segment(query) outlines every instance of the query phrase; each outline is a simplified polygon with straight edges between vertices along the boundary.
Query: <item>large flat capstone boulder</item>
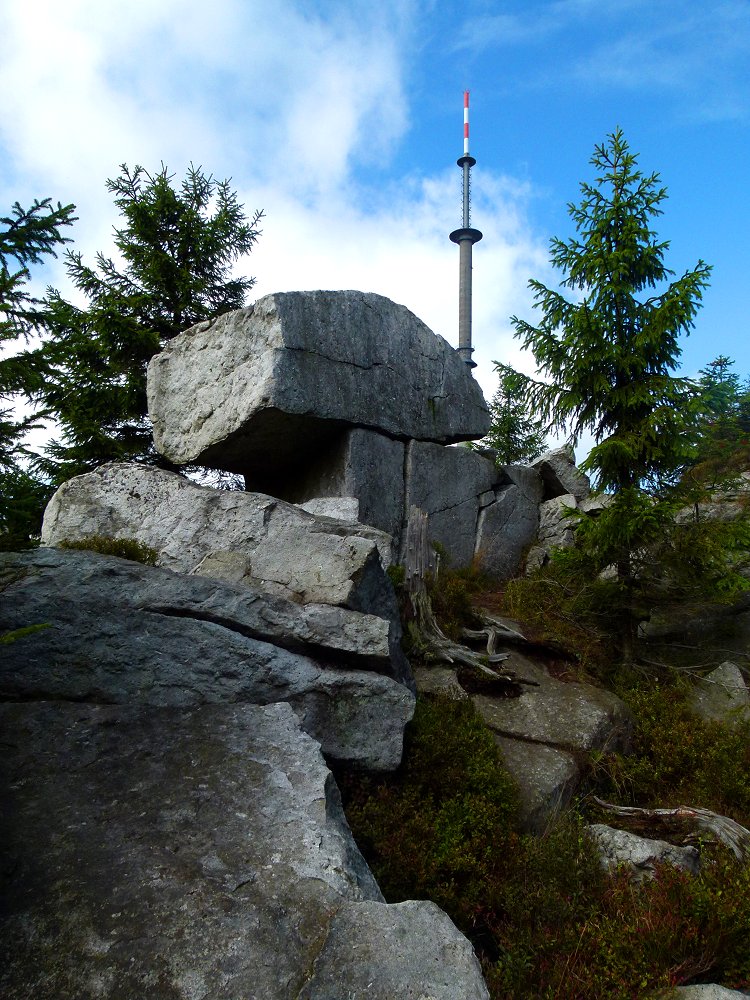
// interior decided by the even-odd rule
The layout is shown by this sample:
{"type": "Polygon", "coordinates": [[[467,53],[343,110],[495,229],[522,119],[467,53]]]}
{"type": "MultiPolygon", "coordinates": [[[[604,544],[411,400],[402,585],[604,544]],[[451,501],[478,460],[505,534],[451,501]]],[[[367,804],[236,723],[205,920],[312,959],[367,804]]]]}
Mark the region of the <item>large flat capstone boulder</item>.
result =
{"type": "Polygon", "coordinates": [[[390,623],[372,615],[326,606],[302,606],[265,593],[196,576],[185,576],[126,560],[84,551],[41,549],[26,553],[0,553],[0,633],[16,633],[14,641],[4,644],[0,665],[0,697],[21,700],[48,699],[84,702],[192,707],[207,703],[242,702],[261,704],[289,701],[305,728],[331,757],[383,771],[397,767],[402,755],[404,727],[413,714],[414,696],[409,688],[408,665],[391,654],[390,623]]]}
{"type": "Polygon", "coordinates": [[[148,365],[148,402],[156,449],[178,465],[192,462],[246,474],[250,479],[271,460],[279,471],[303,460],[341,426],[365,427],[399,439],[411,438],[446,443],[479,438],[489,430],[489,416],[481,391],[456,351],[406,308],[376,294],[353,291],[314,291],[270,294],[243,309],[197,325],[172,340],[148,365]]]}
{"type": "Polygon", "coordinates": [[[245,583],[300,603],[328,603],[378,613],[377,602],[393,603],[392,592],[380,563],[390,561],[390,539],[385,533],[366,525],[315,516],[292,504],[261,494],[219,490],[199,486],[184,477],[152,467],[126,463],[110,464],[68,481],[55,493],[45,512],[41,541],[47,546],[97,536],[134,539],[158,551],[158,565],[180,573],[198,573],[245,583]]]}
{"type": "Polygon", "coordinates": [[[472,949],[448,918],[429,901],[387,906],[347,827],[336,786],[315,742],[303,732],[289,705],[228,705],[165,709],[38,702],[0,705],[4,749],[0,759],[2,865],[0,869],[0,992],[5,1000],[119,1000],[146,996],[152,1000],[265,1000],[422,997],[443,1000],[486,1000],[488,995],[472,949]]]}

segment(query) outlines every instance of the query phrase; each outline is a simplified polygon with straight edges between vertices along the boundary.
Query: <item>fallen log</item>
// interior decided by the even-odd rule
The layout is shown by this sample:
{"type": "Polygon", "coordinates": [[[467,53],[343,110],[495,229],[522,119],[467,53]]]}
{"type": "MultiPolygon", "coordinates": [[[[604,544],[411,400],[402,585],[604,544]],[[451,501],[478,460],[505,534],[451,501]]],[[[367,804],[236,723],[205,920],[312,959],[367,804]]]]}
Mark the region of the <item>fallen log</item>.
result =
{"type": "Polygon", "coordinates": [[[652,809],[615,805],[593,796],[594,801],[603,809],[618,816],[650,821],[667,832],[683,832],[686,826],[708,835],[728,847],[739,861],[744,861],[750,854],[750,831],[730,818],[700,807],[680,806],[673,808],[658,808],[652,809]]]}

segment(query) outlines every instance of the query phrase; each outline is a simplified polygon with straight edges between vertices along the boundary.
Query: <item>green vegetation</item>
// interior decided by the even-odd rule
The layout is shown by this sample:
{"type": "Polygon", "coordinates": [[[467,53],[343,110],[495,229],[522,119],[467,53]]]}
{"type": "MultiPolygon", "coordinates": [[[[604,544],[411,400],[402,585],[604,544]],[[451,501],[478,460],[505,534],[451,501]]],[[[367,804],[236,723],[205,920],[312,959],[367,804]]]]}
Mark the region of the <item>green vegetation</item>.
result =
{"type": "Polygon", "coordinates": [[[661,683],[639,681],[629,686],[621,686],[620,695],[630,706],[638,722],[633,755],[604,754],[594,760],[598,793],[601,797],[624,804],[667,808],[685,804],[698,805],[734,819],[743,825],[750,827],[750,724],[739,725],[735,728],[700,720],[690,713],[687,702],[690,686],[686,681],[668,677],[661,683]]]}
{"type": "Polygon", "coordinates": [[[149,566],[155,566],[158,559],[158,554],[157,550],[131,538],[115,538],[106,536],[95,535],[76,540],[63,540],[57,544],[59,548],[90,551],[115,556],[149,566]]]}
{"type": "Polygon", "coordinates": [[[228,181],[218,182],[192,166],[178,189],[166,167],[152,175],[138,165],[133,170],[123,163],[120,174],[106,183],[122,219],[122,227],[115,230],[115,244],[123,262],[121,266],[99,252],[95,267],[85,264],[80,253],[67,253],[67,270],[76,288],[89,300],[86,309],[73,305],[55,291],[46,299],[45,342],[33,359],[46,376],[34,396],[62,427],[62,442],[52,442],[38,465],[55,485],[108,461],[146,461],[164,464],[153,450],[146,400],[146,368],[149,360],[172,338],[194,324],[242,306],[255,279],[231,276],[235,263],[252,249],[259,235],[260,211],[248,221],[228,181]]]}
{"type": "Polygon", "coordinates": [[[38,624],[30,625],[6,632],[0,635],[0,644],[9,644],[30,635],[51,627],[48,623],[40,623],[38,624]]]}
{"type": "MultiPolygon", "coordinates": [[[[42,513],[51,491],[48,485],[30,473],[26,467],[29,453],[24,443],[24,435],[38,424],[34,416],[15,418],[9,406],[19,394],[28,396],[41,387],[44,371],[29,363],[29,351],[23,350],[18,353],[4,353],[0,360],[0,550],[11,550],[28,547],[40,532],[42,513]]],[[[55,257],[59,248],[70,240],[62,231],[75,222],[74,205],[54,205],[48,197],[26,209],[16,202],[9,216],[0,218],[0,346],[26,342],[43,317],[42,302],[29,292],[30,266],[42,265],[49,256],[55,257]]]]}
{"type": "MultiPolygon", "coordinates": [[[[539,838],[521,833],[515,827],[516,790],[504,769],[494,739],[467,703],[438,699],[420,702],[407,735],[404,761],[395,776],[385,779],[347,773],[340,777],[347,815],[355,836],[389,901],[429,897],[443,907],[473,942],[479,953],[493,1000],[600,1000],[656,997],[663,990],[696,978],[739,988],[750,985],[750,864],[739,865],[720,849],[704,846],[702,874],[692,876],[663,865],[654,879],[638,886],[623,872],[605,874],[586,835],[581,814],[565,814],[539,838]]],[[[616,796],[619,783],[646,795],[656,759],[678,750],[688,733],[678,699],[650,700],[635,692],[631,703],[642,713],[635,758],[592,761],[596,789],[616,796]]],[[[692,792],[710,788],[720,770],[735,762],[742,774],[726,785],[721,802],[739,821],[749,822],[750,741],[696,723],[698,736],[675,758],[676,771],[692,770],[691,783],[679,789],[692,792]]],[[[657,772],[650,792],[658,796],[672,776],[657,772]]]]}
{"type": "Polygon", "coordinates": [[[546,425],[568,433],[574,445],[584,431],[592,432],[595,443],[583,467],[594,474],[598,488],[614,493],[614,500],[580,542],[601,567],[613,566],[620,582],[620,655],[629,660],[637,628],[638,577],[634,563],[641,545],[673,522],[673,497],[664,491],[692,456],[692,427],[700,411],[699,394],[691,381],[672,375],[680,357],[679,336],[690,332],[711,270],[702,262],[673,282],[663,259],[669,244],[659,241],[651,225],[667,195],[656,173],[647,176],[637,169],[637,161],[619,129],[596,148],[591,162],[597,172],[593,184],[581,183],[582,201],[568,208],[578,235],[567,240],[551,240],[551,263],[563,273],[561,284],[578,295],[571,301],[538,281],[529,281],[540,315],[537,326],[513,316],[516,334],[534,356],[541,381],[525,380],[529,403],[546,425]]]}
{"type": "MultiPolygon", "coordinates": [[[[350,824],[389,901],[429,897],[442,906],[476,946],[493,1000],[628,1000],[668,996],[676,984],[713,981],[731,988],[750,988],[750,860],[740,864],[722,846],[700,842],[701,872],[694,876],[667,865],[657,866],[654,878],[637,885],[626,870],[604,872],[585,830],[587,822],[613,823],[611,814],[598,807],[593,795],[619,804],[661,808],[698,805],[750,827],[750,724],[731,729],[693,717],[687,707],[688,682],[663,664],[638,662],[643,649],[632,638],[633,625],[655,613],[733,600],[748,583],[742,572],[750,547],[750,531],[742,495],[733,499],[735,520],[711,516],[708,505],[719,496],[731,497],[742,472],[749,470],[745,389],[727,374],[732,362],[719,357],[694,387],[683,386],[695,420],[685,449],[631,488],[620,489],[604,515],[581,517],[576,548],[558,552],[550,563],[531,577],[512,580],[493,593],[474,570],[444,569],[428,585],[435,616],[444,632],[458,640],[463,627],[475,625],[475,604],[482,603],[522,622],[523,631],[582,679],[603,679],[631,706],[636,722],[633,753],[591,752],[579,799],[538,837],[523,833],[517,825],[517,792],[504,769],[493,737],[467,703],[439,699],[419,702],[400,770],[391,778],[343,775],[344,800],[350,824]]],[[[644,836],[680,838],[642,819],[634,830],[644,836]]]]}
{"type": "Polygon", "coordinates": [[[428,591],[433,611],[438,625],[445,635],[452,640],[460,641],[463,628],[476,626],[476,616],[473,604],[475,597],[490,585],[489,578],[473,564],[467,567],[449,567],[443,559],[437,576],[428,578],[428,591]]]}
{"type": "Polygon", "coordinates": [[[0,358],[0,550],[17,550],[38,544],[43,510],[56,486],[107,461],[146,461],[168,466],[153,450],[146,400],[146,369],[148,362],[169,340],[193,324],[242,306],[255,279],[234,275],[235,266],[256,244],[262,212],[256,212],[248,219],[228,181],[218,182],[193,166],[178,188],[164,165],[156,174],[122,164],[119,175],[106,183],[121,217],[121,227],[114,230],[119,262],[98,253],[94,267],[84,262],[81,253],[66,251],[66,269],[77,291],[86,298],[85,308],[71,303],[54,289],[42,300],[29,293],[30,266],[41,264],[71,239],[62,232],[76,221],[73,206],[42,200],[25,209],[16,202],[9,217],[0,218],[0,344],[21,344],[33,334],[42,341],[35,349],[21,349],[0,358]],[[39,455],[28,450],[23,437],[46,420],[54,421],[62,436],[39,455]],[[28,417],[15,418],[7,403],[22,400],[36,409],[28,417]]]}
{"type": "Polygon", "coordinates": [[[507,365],[494,362],[499,379],[498,388],[489,406],[492,422],[489,432],[481,442],[482,446],[497,451],[497,465],[528,463],[542,454],[546,445],[543,422],[532,413],[526,390],[526,380],[507,365]]]}

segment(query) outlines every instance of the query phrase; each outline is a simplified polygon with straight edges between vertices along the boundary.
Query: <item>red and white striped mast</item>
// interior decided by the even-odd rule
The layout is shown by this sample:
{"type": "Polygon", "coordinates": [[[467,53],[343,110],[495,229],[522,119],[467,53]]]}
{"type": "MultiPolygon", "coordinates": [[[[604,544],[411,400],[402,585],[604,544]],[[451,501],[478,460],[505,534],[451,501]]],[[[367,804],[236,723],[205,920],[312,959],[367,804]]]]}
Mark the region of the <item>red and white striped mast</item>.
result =
{"type": "Polygon", "coordinates": [[[473,352],[472,341],[472,245],[482,239],[483,234],[470,226],[470,169],[477,162],[469,153],[469,91],[464,91],[464,100],[463,154],[456,162],[462,168],[463,188],[463,211],[462,228],[453,231],[449,238],[460,247],[459,278],[459,345],[457,351],[469,367],[476,367],[471,357],[473,352]]]}

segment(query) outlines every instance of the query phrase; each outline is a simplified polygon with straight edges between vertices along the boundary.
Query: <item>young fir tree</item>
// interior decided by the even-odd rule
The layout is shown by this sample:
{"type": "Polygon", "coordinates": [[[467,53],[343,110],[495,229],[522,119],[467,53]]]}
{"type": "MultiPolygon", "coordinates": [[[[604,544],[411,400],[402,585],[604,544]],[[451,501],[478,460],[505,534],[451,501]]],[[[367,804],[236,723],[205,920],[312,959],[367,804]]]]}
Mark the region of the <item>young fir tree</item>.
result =
{"type": "Polygon", "coordinates": [[[75,222],[74,205],[54,205],[48,197],[25,208],[15,202],[9,216],[0,218],[0,345],[4,345],[4,353],[0,360],[0,549],[14,549],[27,547],[40,528],[42,512],[50,491],[46,484],[33,476],[24,465],[28,457],[23,435],[35,426],[33,417],[16,418],[10,405],[24,395],[28,397],[41,387],[44,372],[31,362],[28,350],[13,351],[10,344],[26,341],[43,319],[42,304],[29,290],[30,266],[41,264],[46,256],[56,256],[57,249],[70,240],[62,234],[63,228],[75,222]]]}
{"type": "Polygon", "coordinates": [[[227,181],[218,182],[192,166],[178,188],[165,167],[153,176],[138,165],[132,170],[123,164],[119,176],[106,184],[122,217],[122,226],[115,229],[115,244],[122,260],[117,262],[98,253],[95,267],[85,264],[80,253],[67,254],[68,275],[87,301],[83,309],[67,301],[56,291],[48,295],[48,338],[37,358],[48,374],[37,398],[62,426],[62,441],[53,442],[40,466],[56,484],[108,461],[144,461],[164,464],[153,450],[146,398],[146,370],[149,360],[172,338],[194,324],[242,306],[255,279],[231,276],[235,263],[252,249],[259,235],[260,210],[249,219],[227,181]]]}
{"type": "Polygon", "coordinates": [[[750,395],[747,384],[743,385],[738,376],[733,370],[735,362],[726,356],[720,355],[699,372],[698,388],[705,412],[697,430],[697,448],[696,461],[689,470],[693,483],[701,482],[709,490],[726,478],[750,468],[750,395]]]}
{"type": "Polygon", "coordinates": [[[615,565],[620,591],[622,655],[631,659],[639,611],[636,604],[640,557],[662,532],[675,506],[661,502],[664,485],[672,480],[690,457],[690,425],[698,407],[696,388],[689,380],[673,376],[680,355],[679,336],[690,331],[711,271],[702,261],[675,281],[663,260],[670,244],[659,241],[652,225],[667,194],[656,174],[644,175],[637,167],[637,157],[631,153],[620,129],[595,149],[591,162],[598,173],[593,183],[581,183],[582,201],[568,207],[578,235],[566,240],[551,240],[551,261],[562,273],[561,286],[574,293],[571,299],[533,279],[530,283],[540,315],[536,325],[513,316],[517,336],[532,352],[543,380],[528,384],[532,405],[551,426],[568,431],[574,445],[585,430],[592,434],[595,444],[584,464],[600,488],[614,494],[614,500],[598,519],[585,522],[581,541],[597,569],[615,565]]]}
{"type": "Polygon", "coordinates": [[[545,448],[545,437],[543,423],[531,414],[526,396],[525,380],[510,367],[499,362],[493,362],[499,377],[499,386],[489,406],[492,423],[488,433],[481,445],[497,451],[497,464],[502,465],[529,462],[541,455],[545,448]]]}

